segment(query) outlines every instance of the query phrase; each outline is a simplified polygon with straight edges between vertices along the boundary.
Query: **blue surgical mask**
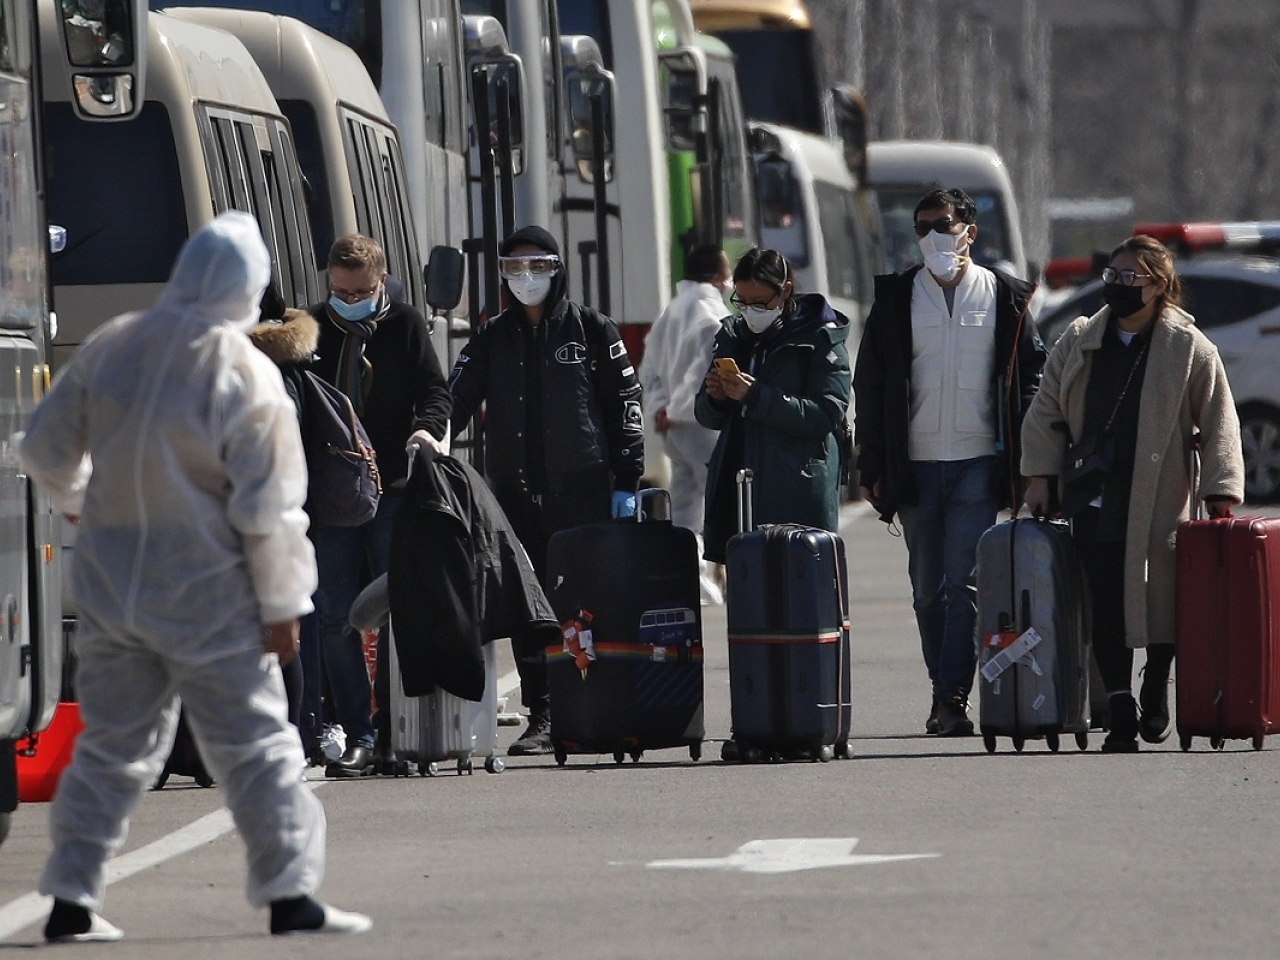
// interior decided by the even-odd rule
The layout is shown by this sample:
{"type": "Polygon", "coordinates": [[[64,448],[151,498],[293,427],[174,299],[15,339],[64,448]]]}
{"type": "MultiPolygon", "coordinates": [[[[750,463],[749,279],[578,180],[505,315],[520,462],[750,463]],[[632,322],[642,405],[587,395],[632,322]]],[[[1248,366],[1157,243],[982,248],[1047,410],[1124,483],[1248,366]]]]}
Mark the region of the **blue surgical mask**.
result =
{"type": "Polygon", "coordinates": [[[368,319],[373,316],[377,309],[380,296],[378,292],[370,297],[350,304],[335,296],[330,296],[328,303],[329,307],[340,317],[348,321],[356,322],[368,319]]]}

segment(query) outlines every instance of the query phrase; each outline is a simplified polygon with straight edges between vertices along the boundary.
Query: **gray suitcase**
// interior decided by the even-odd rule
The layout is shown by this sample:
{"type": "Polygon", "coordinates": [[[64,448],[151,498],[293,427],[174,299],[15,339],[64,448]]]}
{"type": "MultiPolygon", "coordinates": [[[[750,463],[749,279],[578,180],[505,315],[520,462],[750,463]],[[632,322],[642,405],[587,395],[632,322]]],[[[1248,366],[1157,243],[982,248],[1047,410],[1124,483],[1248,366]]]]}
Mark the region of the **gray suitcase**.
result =
{"type": "Polygon", "coordinates": [[[1066,522],[1027,518],[993,525],[980,539],[977,552],[977,631],[980,696],[980,729],[987,752],[994,752],[998,736],[1010,736],[1015,750],[1021,751],[1027,739],[1044,739],[1050,751],[1058,751],[1060,734],[1074,734],[1079,749],[1087,749],[1089,724],[1089,605],[1087,585],[1066,522]]]}

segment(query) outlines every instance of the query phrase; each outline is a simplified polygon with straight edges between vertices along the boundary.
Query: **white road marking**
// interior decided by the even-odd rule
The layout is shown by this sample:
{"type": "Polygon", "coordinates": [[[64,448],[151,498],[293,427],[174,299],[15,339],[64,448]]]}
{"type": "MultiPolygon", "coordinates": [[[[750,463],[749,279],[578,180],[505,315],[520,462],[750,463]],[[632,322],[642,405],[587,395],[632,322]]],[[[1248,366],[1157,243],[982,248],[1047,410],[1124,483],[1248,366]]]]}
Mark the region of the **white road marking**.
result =
{"type": "MultiPolygon", "coordinates": [[[[211,842],[235,828],[229,809],[223,807],[158,840],[114,859],[106,867],[106,882],[108,886],[211,842]]],[[[0,941],[4,941],[18,932],[47,917],[53,898],[32,891],[0,907],[0,941]]],[[[306,785],[313,790],[318,789],[326,781],[311,781],[306,785]]]]}
{"type": "Polygon", "coordinates": [[[706,869],[735,870],[746,873],[774,874],[830,867],[869,865],[897,861],[939,857],[936,853],[898,855],[853,855],[852,851],[858,842],[858,838],[794,838],[758,840],[749,842],[727,857],[658,860],[647,863],[647,867],[657,869],[706,869]]]}

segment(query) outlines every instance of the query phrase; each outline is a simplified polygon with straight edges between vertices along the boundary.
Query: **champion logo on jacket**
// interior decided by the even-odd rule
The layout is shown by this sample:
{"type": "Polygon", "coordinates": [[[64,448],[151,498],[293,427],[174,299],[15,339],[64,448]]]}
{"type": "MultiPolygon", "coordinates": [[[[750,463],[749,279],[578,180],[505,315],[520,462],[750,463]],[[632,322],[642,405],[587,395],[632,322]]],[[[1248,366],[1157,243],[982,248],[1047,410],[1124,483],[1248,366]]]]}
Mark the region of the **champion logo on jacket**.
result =
{"type": "Polygon", "coordinates": [[[560,346],[555,353],[555,358],[558,363],[569,365],[580,364],[586,361],[588,356],[587,347],[583,344],[575,341],[571,341],[560,346]]]}

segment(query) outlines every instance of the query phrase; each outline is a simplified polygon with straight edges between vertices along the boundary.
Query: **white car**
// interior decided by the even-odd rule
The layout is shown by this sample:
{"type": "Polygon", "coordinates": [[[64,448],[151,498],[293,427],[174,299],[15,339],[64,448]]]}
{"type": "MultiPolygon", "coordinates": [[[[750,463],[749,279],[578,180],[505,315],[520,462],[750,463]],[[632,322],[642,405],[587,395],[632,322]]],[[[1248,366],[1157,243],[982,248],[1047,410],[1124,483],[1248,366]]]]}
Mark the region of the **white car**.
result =
{"type": "MultiPolygon", "coordinates": [[[[1280,260],[1260,257],[1200,257],[1180,264],[1184,307],[1219,349],[1240,417],[1246,473],[1245,484],[1246,500],[1257,503],[1280,501],[1280,260]]],[[[1075,317],[1093,315],[1102,307],[1101,280],[1094,280],[1079,288],[1070,298],[1038,319],[1038,326],[1047,345],[1051,346],[1075,317]]]]}

